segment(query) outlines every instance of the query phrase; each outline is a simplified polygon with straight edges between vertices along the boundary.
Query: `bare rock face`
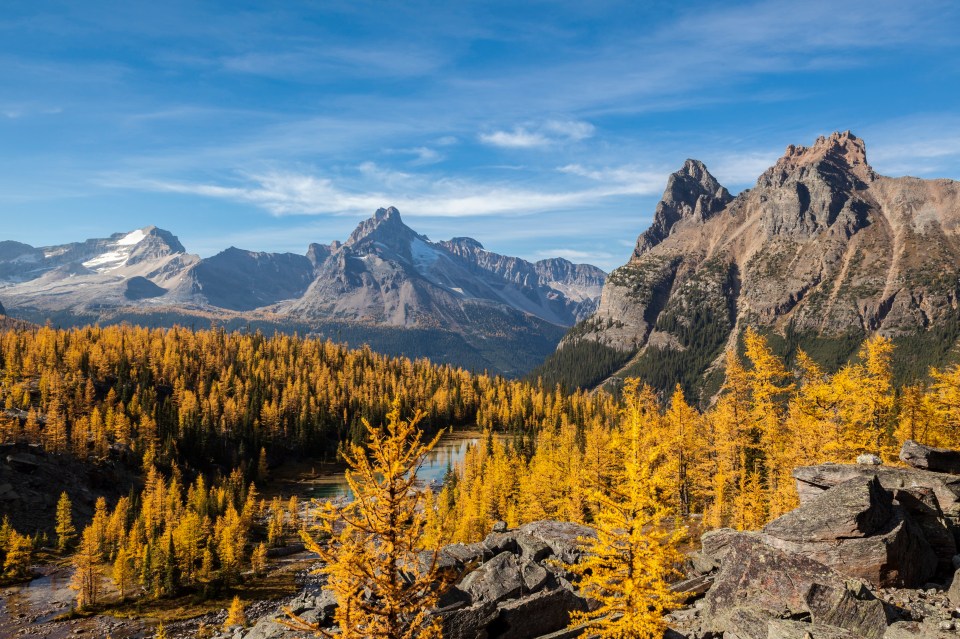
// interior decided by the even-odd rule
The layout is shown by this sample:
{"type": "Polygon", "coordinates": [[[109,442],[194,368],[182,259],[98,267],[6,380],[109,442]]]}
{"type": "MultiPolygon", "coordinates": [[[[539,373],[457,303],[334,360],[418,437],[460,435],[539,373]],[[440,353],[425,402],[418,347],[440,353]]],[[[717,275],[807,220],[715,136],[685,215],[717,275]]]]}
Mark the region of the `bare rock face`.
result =
{"type": "Polygon", "coordinates": [[[775,520],[763,529],[762,539],[771,546],[804,555],[851,576],[863,578],[877,585],[916,587],[924,585],[935,575],[938,559],[918,526],[901,506],[894,506],[891,494],[882,487],[876,476],[869,478],[855,478],[831,488],[816,500],[807,503],[775,520]]]}
{"type": "Polygon", "coordinates": [[[952,474],[960,474],[960,452],[952,450],[932,447],[919,444],[911,440],[906,440],[903,445],[899,457],[904,462],[914,468],[952,474]]]}
{"type": "Polygon", "coordinates": [[[877,478],[854,478],[827,491],[816,500],[793,510],[767,525],[762,531],[766,534],[786,541],[808,543],[866,537],[874,534],[886,525],[893,515],[892,497],[881,485],[877,478]]]}
{"type": "Polygon", "coordinates": [[[931,328],[958,321],[960,292],[960,182],[882,177],[868,163],[864,141],[848,131],[817,139],[811,147],[789,145],[781,158],[758,178],[756,186],[732,198],[699,162],[690,161],[670,177],[649,229],[641,234],[631,260],[608,276],[597,312],[568,333],[559,350],[592,341],[621,352],[621,358],[612,358],[608,375],[634,374],[667,388],[695,368],[700,375],[723,364],[722,354],[748,325],[787,336],[800,347],[836,348],[838,359],[845,359],[863,338],[877,332],[890,336],[910,335],[933,340],[931,328]],[[676,361],[675,368],[662,373],[665,361],[676,361]]]}
{"type": "Polygon", "coordinates": [[[705,630],[713,632],[735,632],[743,621],[733,614],[744,604],[762,613],[754,613],[752,624],[757,624],[756,615],[780,618],[809,615],[816,621],[828,618],[830,624],[873,639],[879,639],[874,629],[887,626],[886,615],[882,604],[870,595],[856,588],[856,593],[844,594],[851,589],[841,574],[809,557],[772,548],[756,536],[743,535],[731,541],[713,586],[704,598],[702,608],[705,620],[705,630]]]}

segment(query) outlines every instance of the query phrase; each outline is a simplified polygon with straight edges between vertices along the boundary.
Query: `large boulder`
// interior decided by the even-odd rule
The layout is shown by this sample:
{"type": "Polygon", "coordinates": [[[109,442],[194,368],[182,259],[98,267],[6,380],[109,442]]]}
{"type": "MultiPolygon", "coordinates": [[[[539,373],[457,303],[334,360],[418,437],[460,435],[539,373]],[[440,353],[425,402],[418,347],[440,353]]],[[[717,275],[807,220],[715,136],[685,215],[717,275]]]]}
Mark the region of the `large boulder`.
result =
{"type": "Polygon", "coordinates": [[[861,635],[852,632],[838,627],[814,623],[806,623],[798,621],[782,619],[769,621],[766,639],[862,639],[861,635]]]}
{"type": "Polygon", "coordinates": [[[469,574],[458,584],[457,588],[468,595],[473,603],[496,603],[504,600],[539,591],[545,587],[550,574],[540,565],[521,558],[511,552],[505,552],[498,555],[469,574]]]}
{"type": "Polygon", "coordinates": [[[823,465],[798,467],[793,471],[801,504],[814,500],[827,490],[850,479],[877,477],[883,487],[889,491],[904,488],[926,487],[932,490],[944,515],[954,524],[960,516],[960,476],[908,468],[901,468],[854,465],[822,464],[823,465]]]}
{"type": "Polygon", "coordinates": [[[500,604],[496,618],[491,622],[487,629],[488,636],[500,639],[527,639],[544,635],[565,628],[569,623],[572,611],[586,611],[586,601],[565,589],[542,591],[520,599],[504,602],[500,604]]]}
{"type": "Polygon", "coordinates": [[[854,478],[827,491],[814,502],[809,502],[771,522],[763,529],[764,533],[783,540],[808,543],[867,537],[876,533],[888,523],[893,515],[892,495],[883,488],[876,476],[869,478],[854,478]]]}
{"type": "Polygon", "coordinates": [[[817,499],[804,504],[767,525],[761,535],[764,542],[778,549],[805,555],[825,565],[837,568],[847,575],[866,579],[879,586],[920,587],[934,578],[939,560],[920,529],[901,506],[893,504],[892,495],[882,487],[876,476],[868,478],[856,477],[829,489],[817,499]]]}
{"type": "Polygon", "coordinates": [[[767,545],[755,535],[741,535],[728,541],[726,555],[712,587],[703,600],[704,631],[734,633],[743,622],[732,614],[746,603],[753,609],[752,615],[768,615],[778,618],[809,616],[816,622],[828,618],[830,624],[864,636],[873,636],[874,629],[887,623],[884,607],[861,585],[851,587],[842,575],[832,569],[806,556],[782,551],[767,545]],[[842,595],[846,591],[851,591],[849,596],[842,595]]]}
{"type": "Polygon", "coordinates": [[[592,528],[574,523],[548,520],[529,523],[518,528],[518,532],[531,538],[541,541],[549,547],[556,558],[565,563],[575,563],[583,557],[583,540],[587,538],[596,538],[596,533],[592,528]]]}
{"type": "MultiPolygon", "coordinates": [[[[305,622],[327,626],[332,625],[334,615],[337,605],[336,597],[332,591],[315,587],[307,587],[291,600],[286,607],[295,615],[305,622]]],[[[244,639],[284,639],[291,636],[294,631],[280,622],[292,620],[282,606],[270,614],[263,616],[251,629],[244,639]]]]}
{"type": "Polygon", "coordinates": [[[957,554],[958,549],[955,536],[948,521],[941,510],[933,490],[925,487],[916,487],[893,490],[894,503],[898,504],[904,508],[912,520],[917,524],[936,555],[938,562],[938,576],[947,576],[952,571],[953,565],[952,559],[957,554]]]}
{"type": "Polygon", "coordinates": [[[914,468],[938,472],[954,474],[960,474],[960,451],[926,446],[908,439],[902,446],[899,458],[908,465],[914,468]]]}

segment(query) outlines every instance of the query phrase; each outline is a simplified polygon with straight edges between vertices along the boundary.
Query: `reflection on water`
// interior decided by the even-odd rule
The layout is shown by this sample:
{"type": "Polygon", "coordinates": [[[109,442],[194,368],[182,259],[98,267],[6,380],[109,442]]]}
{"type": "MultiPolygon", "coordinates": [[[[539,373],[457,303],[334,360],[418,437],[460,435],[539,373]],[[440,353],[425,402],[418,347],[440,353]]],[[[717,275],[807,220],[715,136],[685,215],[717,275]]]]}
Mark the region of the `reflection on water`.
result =
{"type": "MultiPolygon", "coordinates": [[[[468,449],[478,441],[479,434],[475,432],[461,432],[447,433],[436,445],[427,458],[417,474],[419,482],[425,485],[436,485],[441,484],[448,470],[463,460],[468,449]]],[[[306,497],[322,500],[341,498],[349,498],[351,493],[344,476],[340,474],[324,478],[315,482],[302,494],[306,497]]]]}

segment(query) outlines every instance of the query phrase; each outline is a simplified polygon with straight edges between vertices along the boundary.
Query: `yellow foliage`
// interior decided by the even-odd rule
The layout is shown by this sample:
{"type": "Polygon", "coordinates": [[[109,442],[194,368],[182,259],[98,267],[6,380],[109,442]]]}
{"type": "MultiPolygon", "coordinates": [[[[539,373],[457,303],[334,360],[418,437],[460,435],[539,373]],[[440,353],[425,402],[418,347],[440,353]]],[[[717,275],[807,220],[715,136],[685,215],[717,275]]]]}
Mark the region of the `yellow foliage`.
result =
{"type": "Polygon", "coordinates": [[[590,622],[590,636],[621,639],[660,639],[667,627],[662,615],[682,602],[681,597],[670,590],[669,583],[682,559],[677,545],[685,533],[670,517],[671,511],[660,497],[665,479],[674,477],[676,472],[668,458],[669,443],[656,440],[646,426],[651,415],[649,404],[635,379],[626,383],[623,425],[616,435],[616,447],[623,456],[623,466],[609,492],[596,491],[594,497],[600,505],[594,525],[597,537],[584,539],[585,558],[578,563],[567,565],[567,569],[579,577],[579,587],[583,594],[599,603],[594,610],[573,614],[570,625],[590,622]]]}
{"type": "MultiPolygon", "coordinates": [[[[399,402],[395,402],[384,427],[365,424],[368,431],[366,446],[350,445],[342,452],[348,467],[346,477],[354,500],[341,508],[328,502],[321,514],[323,532],[331,541],[323,545],[307,532],[301,533],[308,548],[325,561],[321,571],[328,576],[327,586],[336,594],[338,605],[335,618],[340,628],[339,638],[428,639],[440,637],[439,621],[428,617],[428,612],[435,607],[442,578],[437,567],[437,551],[424,548],[423,542],[427,519],[424,493],[415,489],[416,473],[440,437],[425,443],[421,440],[422,432],[416,427],[420,413],[409,420],[401,420],[399,402]]],[[[294,617],[288,625],[301,630],[323,633],[319,626],[294,617]]]]}

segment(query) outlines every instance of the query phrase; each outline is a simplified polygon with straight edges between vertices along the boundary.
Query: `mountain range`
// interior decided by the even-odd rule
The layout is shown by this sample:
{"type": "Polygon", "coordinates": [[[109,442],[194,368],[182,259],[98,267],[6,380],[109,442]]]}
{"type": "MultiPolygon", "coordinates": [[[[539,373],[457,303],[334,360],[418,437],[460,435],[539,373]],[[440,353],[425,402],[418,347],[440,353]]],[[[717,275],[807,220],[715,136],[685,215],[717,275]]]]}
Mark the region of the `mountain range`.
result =
{"type": "Polygon", "coordinates": [[[259,328],[313,333],[356,344],[369,343],[376,351],[422,357],[519,376],[551,353],[568,327],[594,312],[606,274],[598,268],[557,258],[531,262],[486,251],[478,241],[464,237],[436,243],[405,225],[395,207],[381,209],[357,227],[345,242],[309,245],[306,254],[253,252],[232,247],[207,259],[189,253],[172,233],[152,226],[100,239],[40,248],[12,241],[0,242],[0,296],[10,315],[35,322],[50,320],[59,325],[129,321],[152,326],[219,324],[229,328],[259,328]]]}
{"type": "Polygon", "coordinates": [[[715,393],[722,378],[725,352],[740,348],[743,330],[750,325],[766,335],[777,353],[791,358],[801,348],[829,370],[854,357],[863,339],[878,332],[891,338],[896,346],[895,373],[901,380],[922,375],[928,366],[954,360],[960,328],[960,183],[952,180],[881,176],[868,164],[864,142],[848,131],[818,138],[811,147],[790,145],[782,157],[759,177],[754,187],[733,196],[712,176],[702,162],[689,160],[669,178],[650,227],[640,235],[630,260],[608,276],[597,311],[570,330],[554,355],[535,373],[568,386],[592,386],[635,374],[663,390],[678,382],[705,401],[715,393]]]}

